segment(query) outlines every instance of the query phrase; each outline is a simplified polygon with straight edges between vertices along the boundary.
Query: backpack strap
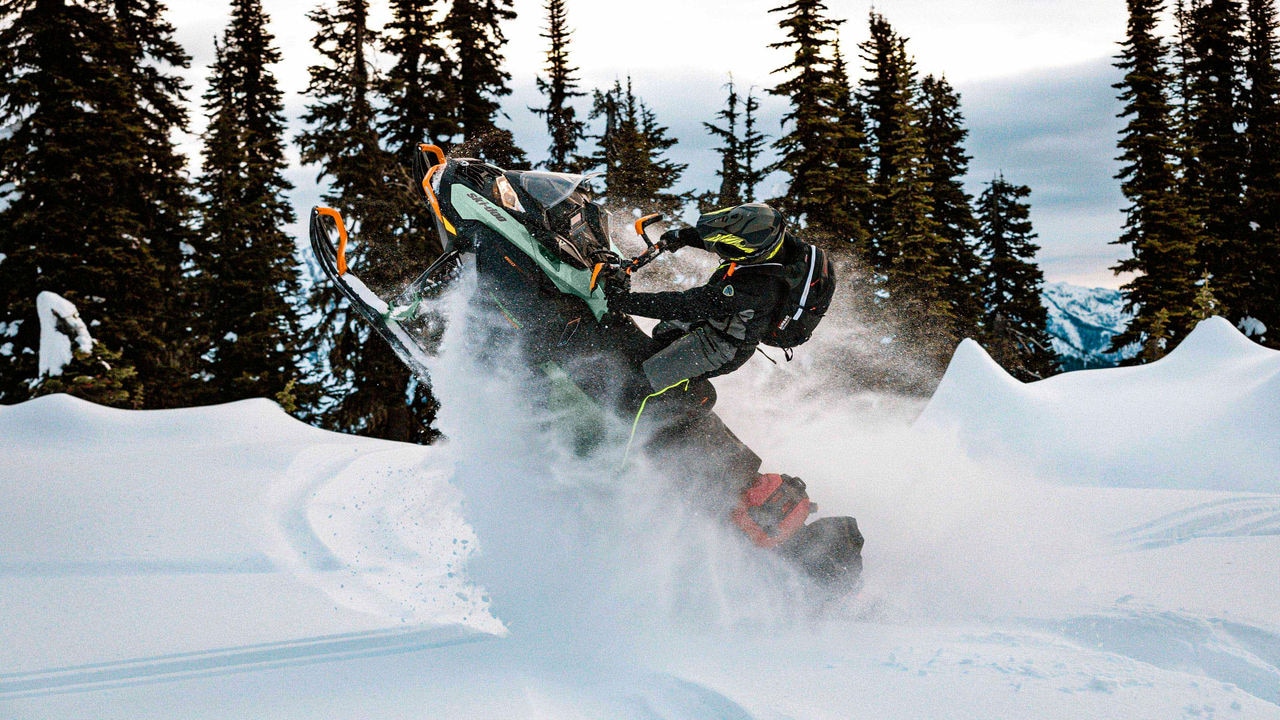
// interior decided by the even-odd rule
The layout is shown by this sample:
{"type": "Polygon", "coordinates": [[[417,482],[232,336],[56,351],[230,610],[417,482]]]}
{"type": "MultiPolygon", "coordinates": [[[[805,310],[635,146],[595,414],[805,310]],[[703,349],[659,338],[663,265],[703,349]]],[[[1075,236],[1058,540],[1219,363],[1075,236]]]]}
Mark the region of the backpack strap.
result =
{"type": "Polygon", "coordinates": [[[734,263],[729,263],[727,266],[722,264],[721,268],[728,268],[722,277],[727,278],[738,272],[750,271],[750,272],[781,277],[785,277],[786,273],[786,267],[783,263],[770,262],[772,263],[750,264],[749,265],[734,263]]]}

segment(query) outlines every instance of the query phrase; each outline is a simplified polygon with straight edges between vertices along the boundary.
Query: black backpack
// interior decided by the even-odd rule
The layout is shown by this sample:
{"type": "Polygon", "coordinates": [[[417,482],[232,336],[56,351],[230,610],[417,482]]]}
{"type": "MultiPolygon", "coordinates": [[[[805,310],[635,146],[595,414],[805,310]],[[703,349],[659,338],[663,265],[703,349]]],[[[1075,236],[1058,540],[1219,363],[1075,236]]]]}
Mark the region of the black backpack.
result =
{"type": "Polygon", "coordinates": [[[793,349],[808,340],[829,308],[837,283],[833,265],[825,251],[799,239],[788,238],[794,244],[789,253],[790,258],[783,266],[781,277],[787,286],[787,293],[773,320],[761,339],[764,344],[784,349],[789,360],[793,349]]]}

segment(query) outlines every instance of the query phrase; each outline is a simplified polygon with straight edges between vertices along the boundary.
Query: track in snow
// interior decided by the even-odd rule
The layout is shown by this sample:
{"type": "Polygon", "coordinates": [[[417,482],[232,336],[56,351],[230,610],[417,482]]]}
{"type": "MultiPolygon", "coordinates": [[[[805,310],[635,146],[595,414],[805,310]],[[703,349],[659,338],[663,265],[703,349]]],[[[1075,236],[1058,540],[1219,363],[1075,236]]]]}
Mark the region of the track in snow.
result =
{"type": "Polygon", "coordinates": [[[0,675],[0,698],[17,698],[126,687],[170,681],[309,664],[422,651],[478,641],[494,636],[458,626],[384,630],[313,637],[280,642],[214,649],[196,652],[147,657],[14,674],[0,675]]]}

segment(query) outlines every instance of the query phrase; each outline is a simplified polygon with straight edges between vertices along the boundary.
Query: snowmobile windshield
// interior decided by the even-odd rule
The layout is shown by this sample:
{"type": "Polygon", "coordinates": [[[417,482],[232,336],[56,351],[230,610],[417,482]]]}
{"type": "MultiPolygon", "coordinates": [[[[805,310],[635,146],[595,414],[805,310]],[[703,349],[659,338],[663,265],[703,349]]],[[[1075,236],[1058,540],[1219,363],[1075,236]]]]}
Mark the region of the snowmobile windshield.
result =
{"type": "Polygon", "coordinates": [[[569,198],[577,191],[584,182],[601,174],[593,173],[588,175],[546,172],[542,171],[526,171],[520,173],[520,183],[522,188],[545,208],[549,209],[569,198]]]}

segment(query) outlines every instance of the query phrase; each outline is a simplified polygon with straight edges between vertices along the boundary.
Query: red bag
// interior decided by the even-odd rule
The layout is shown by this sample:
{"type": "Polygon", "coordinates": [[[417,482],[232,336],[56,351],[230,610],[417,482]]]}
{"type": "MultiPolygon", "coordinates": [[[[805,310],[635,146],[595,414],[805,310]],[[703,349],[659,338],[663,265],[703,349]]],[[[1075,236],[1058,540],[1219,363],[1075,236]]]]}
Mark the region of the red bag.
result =
{"type": "Polygon", "coordinates": [[[809,500],[804,482],[792,476],[776,474],[760,474],[742,494],[741,500],[731,513],[734,523],[758,546],[768,548],[775,547],[789,538],[804,525],[808,517],[817,508],[809,500]]]}

